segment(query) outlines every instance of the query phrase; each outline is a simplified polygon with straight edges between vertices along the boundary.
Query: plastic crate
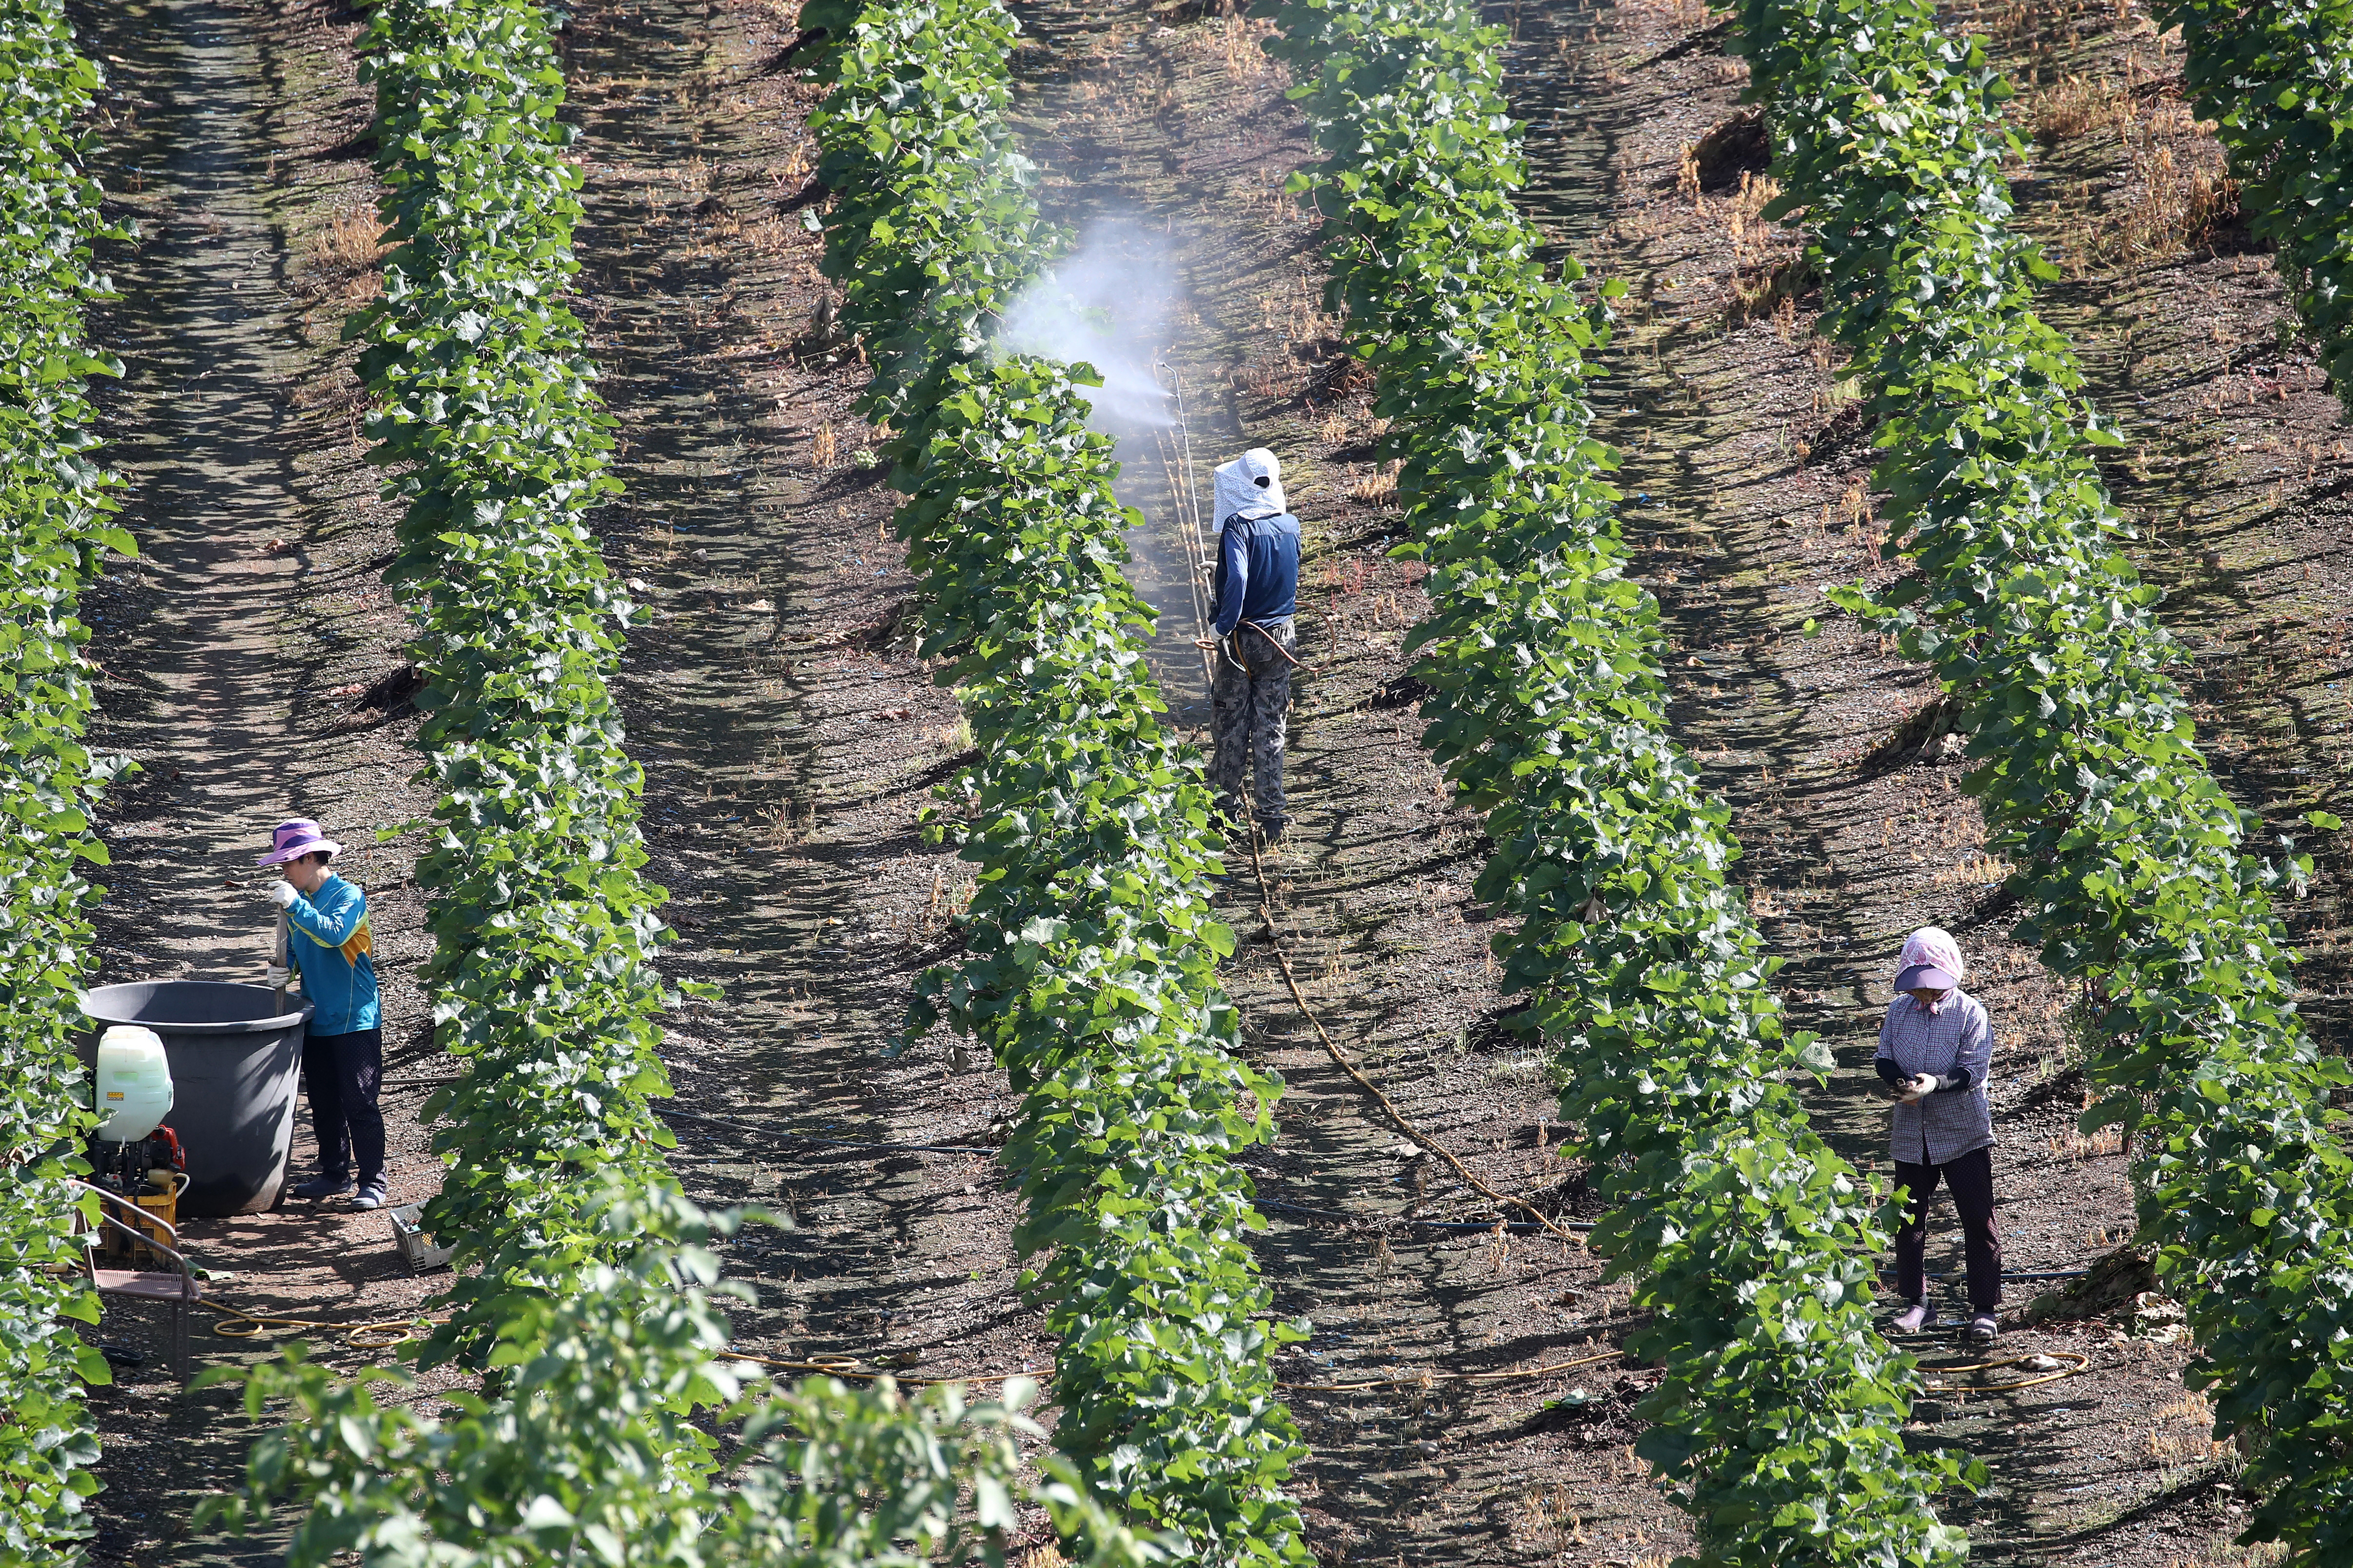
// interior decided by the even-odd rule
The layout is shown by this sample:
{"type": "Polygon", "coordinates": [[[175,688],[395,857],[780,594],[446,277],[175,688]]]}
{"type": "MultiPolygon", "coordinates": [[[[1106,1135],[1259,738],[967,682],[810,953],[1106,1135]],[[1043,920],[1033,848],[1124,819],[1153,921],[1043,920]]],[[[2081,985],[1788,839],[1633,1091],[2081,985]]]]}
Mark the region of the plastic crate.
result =
{"type": "Polygon", "coordinates": [[[409,1204],[392,1207],[386,1210],[400,1255],[412,1274],[420,1274],[448,1266],[454,1247],[431,1246],[419,1225],[424,1205],[409,1204]]]}
{"type": "Polygon", "coordinates": [[[100,1226],[101,1255],[117,1265],[139,1268],[167,1266],[165,1256],[154,1247],[170,1246],[174,1238],[168,1227],[175,1224],[178,1191],[185,1187],[185,1178],[172,1193],[143,1193],[107,1205],[106,1212],[122,1226],[135,1226],[145,1239],[134,1239],[115,1225],[100,1226]]]}

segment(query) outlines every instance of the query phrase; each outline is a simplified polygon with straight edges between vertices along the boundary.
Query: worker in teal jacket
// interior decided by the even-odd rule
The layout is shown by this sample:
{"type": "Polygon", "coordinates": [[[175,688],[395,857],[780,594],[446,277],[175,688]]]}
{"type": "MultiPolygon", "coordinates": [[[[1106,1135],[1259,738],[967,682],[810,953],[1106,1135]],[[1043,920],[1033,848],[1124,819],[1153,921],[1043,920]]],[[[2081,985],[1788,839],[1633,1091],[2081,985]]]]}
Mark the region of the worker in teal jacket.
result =
{"type": "Polygon", "coordinates": [[[303,1076],[320,1151],[319,1174],[293,1189],[293,1196],[317,1201],[351,1194],[353,1207],[373,1210],[386,1202],[384,1124],[378,1106],[382,1065],[380,996],[372,957],[372,938],[364,890],[329,868],[342,845],[324,837],[317,822],[298,818],[276,828],[272,847],[256,863],[280,866],[283,879],[269,889],[289,924],[288,968],[271,968],[270,984],[284,987],[296,978],[314,1010],[308,1023],[302,1058],[303,1076]]]}

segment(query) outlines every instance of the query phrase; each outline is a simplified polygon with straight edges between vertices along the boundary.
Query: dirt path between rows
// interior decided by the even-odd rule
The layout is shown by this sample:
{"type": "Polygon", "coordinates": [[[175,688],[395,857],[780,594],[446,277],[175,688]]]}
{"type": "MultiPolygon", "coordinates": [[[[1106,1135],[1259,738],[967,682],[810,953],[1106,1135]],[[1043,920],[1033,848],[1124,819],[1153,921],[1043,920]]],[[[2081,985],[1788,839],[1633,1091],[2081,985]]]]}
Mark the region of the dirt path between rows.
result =
{"type": "MultiPolygon", "coordinates": [[[[143,552],[90,595],[103,681],[97,743],[135,758],[141,769],[108,795],[100,828],[113,858],[100,917],[100,982],[174,977],[260,983],[274,914],[251,860],[283,817],[314,816],[347,846],[337,869],[367,889],[385,1001],[387,1131],[394,1200],[423,1198],[438,1184],[411,1087],[436,1071],[410,971],[425,947],[406,844],[375,842],[424,806],[411,787],[410,723],[356,701],[363,689],[399,665],[404,622],[377,583],[390,535],[354,438],[348,369],[335,331],[375,227],[364,220],[335,255],[335,218],[373,202],[372,184],[344,144],[366,119],[350,79],[350,23],[322,5],[265,5],[232,0],[155,0],[86,9],[75,20],[111,73],[99,172],[113,205],[141,222],[142,240],[107,257],[122,298],[100,314],[97,335],[125,360],[125,377],[101,391],[107,459],[127,480],[124,520],[143,552]]],[[[93,1396],[103,1444],[96,1562],[151,1561],[158,1552],[264,1560],[265,1548],[185,1540],[194,1497],[238,1478],[251,1433],[228,1390],[182,1396],[152,1358],[93,1396]]],[[[184,1234],[216,1302],[342,1322],[409,1314],[431,1288],[401,1270],[385,1216],[291,1203],[277,1213],[187,1223],[184,1234]]],[[[199,1368],[253,1360],[255,1344],[217,1336],[214,1314],[199,1312],[195,1344],[199,1368]]],[[[152,1353],[158,1324],[139,1310],[113,1309],[100,1333],[111,1342],[152,1353]]],[[[301,1110],[293,1150],[295,1179],[308,1174],[315,1147],[301,1110]]],[[[345,1365],[366,1359],[322,1339],[319,1352],[345,1365]]]]}

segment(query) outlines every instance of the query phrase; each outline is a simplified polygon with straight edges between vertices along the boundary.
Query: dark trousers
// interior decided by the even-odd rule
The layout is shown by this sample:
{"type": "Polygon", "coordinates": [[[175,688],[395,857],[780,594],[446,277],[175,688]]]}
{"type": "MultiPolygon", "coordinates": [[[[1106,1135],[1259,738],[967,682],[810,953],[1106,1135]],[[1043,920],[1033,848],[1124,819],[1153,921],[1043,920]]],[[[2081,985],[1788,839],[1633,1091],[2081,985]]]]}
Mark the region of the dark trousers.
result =
{"type": "Polygon", "coordinates": [[[339,1035],[306,1037],[302,1052],[302,1069],[315,1131],[320,1147],[319,1174],[338,1181],[355,1173],[360,1184],[381,1184],[385,1177],[385,1132],[377,1100],[382,1071],[382,1029],[374,1028],[339,1035]]]}
{"type": "Polygon", "coordinates": [[[1940,1165],[1895,1163],[1896,1180],[1909,1203],[1909,1213],[1895,1239],[1898,1293],[1908,1300],[1926,1298],[1925,1258],[1928,1205],[1940,1176],[1950,1192],[1964,1229],[1969,1300],[1975,1311],[1992,1313],[2000,1302],[2001,1252],[1991,1173],[1990,1147],[1975,1150],[1940,1165]]]}

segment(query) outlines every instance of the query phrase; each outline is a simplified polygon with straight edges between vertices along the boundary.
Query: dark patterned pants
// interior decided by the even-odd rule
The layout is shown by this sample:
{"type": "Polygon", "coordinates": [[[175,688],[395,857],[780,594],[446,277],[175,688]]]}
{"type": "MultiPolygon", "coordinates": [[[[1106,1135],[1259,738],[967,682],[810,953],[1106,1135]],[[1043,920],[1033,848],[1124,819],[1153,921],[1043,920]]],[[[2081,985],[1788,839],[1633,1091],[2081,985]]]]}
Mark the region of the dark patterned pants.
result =
{"type": "Polygon", "coordinates": [[[1296,641],[1293,621],[1288,617],[1261,625],[1244,624],[1220,644],[1212,687],[1214,752],[1210,776],[1221,809],[1238,821],[1243,817],[1241,798],[1246,767],[1254,775],[1256,818],[1261,832],[1270,839],[1281,837],[1289,824],[1282,776],[1292,679],[1296,641]]]}

